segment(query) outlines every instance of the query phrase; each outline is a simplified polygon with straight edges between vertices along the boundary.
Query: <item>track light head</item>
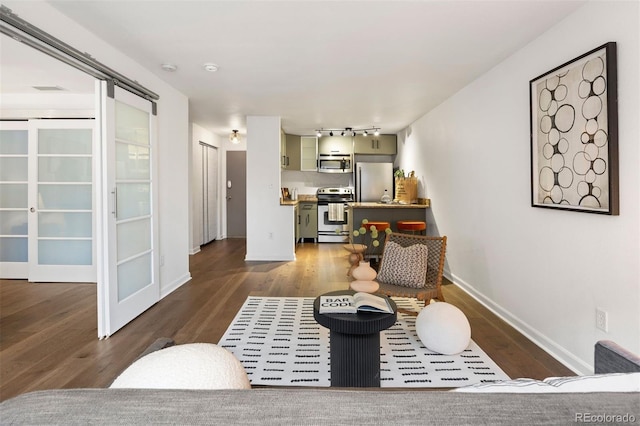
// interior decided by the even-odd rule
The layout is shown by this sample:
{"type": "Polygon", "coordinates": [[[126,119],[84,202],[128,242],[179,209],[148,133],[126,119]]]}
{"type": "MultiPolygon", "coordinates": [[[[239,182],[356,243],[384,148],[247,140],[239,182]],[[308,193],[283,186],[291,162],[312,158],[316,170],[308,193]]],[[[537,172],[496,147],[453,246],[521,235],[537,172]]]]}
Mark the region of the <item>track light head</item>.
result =
{"type": "Polygon", "coordinates": [[[379,129],[374,129],[374,134],[375,136],[379,136],[379,129]]]}
{"type": "Polygon", "coordinates": [[[317,137],[321,137],[322,135],[321,131],[319,130],[317,130],[316,133],[317,137]]]}
{"type": "Polygon", "coordinates": [[[365,138],[368,134],[366,130],[363,131],[363,136],[365,136],[365,138]]]}
{"type": "Polygon", "coordinates": [[[330,131],[329,134],[329,136],[333,136],[333,131],[330,131]]]}

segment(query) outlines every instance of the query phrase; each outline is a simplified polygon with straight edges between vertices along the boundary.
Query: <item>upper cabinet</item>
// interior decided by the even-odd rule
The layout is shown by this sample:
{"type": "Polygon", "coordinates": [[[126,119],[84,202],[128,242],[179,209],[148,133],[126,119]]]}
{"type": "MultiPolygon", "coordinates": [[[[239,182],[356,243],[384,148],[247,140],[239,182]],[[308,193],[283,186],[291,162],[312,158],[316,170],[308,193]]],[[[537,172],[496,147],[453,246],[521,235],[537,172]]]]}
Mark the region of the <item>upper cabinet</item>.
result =
{"type": "Polygon", "coordinates": [[[317,138],[314,136],[302,136],[300,139],[300,171],[317,171],[317,138]]]}
{"type": "Polygon", "coordinates": [[[317,171],[317,138],[314,136],[302,136],[286,134],[284,143],[281,149],[281,168],[285,170],[310,171],[317,171]]]}
{"type": "Polygon", "coordinates": [[[288,160],[287,157],[287,144],[286,135],[282,129],[280,131],[280,163],[281,169],[286,169],[288,160]]]}
{"type": "Polygon", "coordinates": [[[290,170],[300,170],[301,162],[301,148],[300,144],[301,136],[286,134],[286,153],[284,159],[283,169],[290,170]]]}
{"type": "Polygon", "coordinates": [[[381,135],[377,136],[369,135],[365,136],[361,135],[357,135],[354,139],[354,150],[355,154],[370,154],[393,155],[397,154],[397,148],[396,144],[397,140],[397,135],[381,135]]]}
{"type": "Polygon", "coordinates": [[[351,136],[325,136],[318,139],[318,154],[328,155],[337,154],[353,154],[353,140],[351,136]]]}

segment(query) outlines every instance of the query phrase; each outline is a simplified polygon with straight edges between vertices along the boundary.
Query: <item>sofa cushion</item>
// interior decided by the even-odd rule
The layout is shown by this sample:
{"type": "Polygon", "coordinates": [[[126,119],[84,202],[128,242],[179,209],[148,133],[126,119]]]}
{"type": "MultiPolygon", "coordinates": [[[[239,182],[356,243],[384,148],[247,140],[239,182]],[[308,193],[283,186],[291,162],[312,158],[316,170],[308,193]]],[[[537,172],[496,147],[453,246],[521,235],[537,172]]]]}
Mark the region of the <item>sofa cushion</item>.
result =
{"type": "Polygon", "coordinates": [[[417,288],[424,288],[427,269],[427,259],[428,249],[426,245],[420,244],[414,244],[405,248],[393,241],[387,241],[385,245],[380,268],[377,278],[380,282],[389,284],[417,288]]]}
{"type": "Polygon", "coordinates": [[[476,392],[499,393],[567,393],[610,392],[640,392],[640,373],[617,373],[615,374],[594,375],[588,376],[556,377],[548,378],[542,381],[531,379],[519,379],[489,383],[485,383],[459,388],[452,390],[458,392],[476,392]]]}

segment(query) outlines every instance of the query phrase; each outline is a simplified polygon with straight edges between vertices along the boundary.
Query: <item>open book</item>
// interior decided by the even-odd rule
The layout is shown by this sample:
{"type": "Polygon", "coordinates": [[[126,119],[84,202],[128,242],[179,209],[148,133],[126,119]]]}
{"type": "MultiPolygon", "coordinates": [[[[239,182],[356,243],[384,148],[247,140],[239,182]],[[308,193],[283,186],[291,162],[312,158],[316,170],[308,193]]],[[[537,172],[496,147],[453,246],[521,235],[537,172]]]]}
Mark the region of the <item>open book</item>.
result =
{"type": "Polygon", "coordinates": [[[363,312],[386,313],[393,313],[393,309],[386,298],[362,292],[358,292],[353,295],[345,295],[323,296],[320,297],[319,313],[323,314],[328,313],[352,313],[363,312]]]}

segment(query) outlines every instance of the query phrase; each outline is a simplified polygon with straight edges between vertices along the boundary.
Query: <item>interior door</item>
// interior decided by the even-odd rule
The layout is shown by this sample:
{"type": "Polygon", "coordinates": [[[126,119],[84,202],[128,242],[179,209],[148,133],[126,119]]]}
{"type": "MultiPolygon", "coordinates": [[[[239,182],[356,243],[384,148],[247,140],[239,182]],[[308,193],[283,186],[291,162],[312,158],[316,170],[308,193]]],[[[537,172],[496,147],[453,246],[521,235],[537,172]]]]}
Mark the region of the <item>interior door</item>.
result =
{"type": "Polygon", "coordinates": [[[0,278],[13,279],[25,279],[28,275],[28,163],[29,151],[27,122],[0,122],[0,278]]]}
{"type": "Polygon", "coordinates": [[[80,120],[29,120],[29,213],[28,226],[29,230],[28,247],[29,253],[28,280],[34,282],[97,282],[94,237],[94,162],[93,158],[94,144],[94,119],[80,120]]]}
{"type": "Polygon", "coordinates": [[[227,180],[226,185],[227,197],[227,236],[232,238],[235,237],[246,238],[246,151],[227,151],[227,162],[226,166],[227,180]]]}
{"type": "Polygon", "coordinates": [[[105,227],[103,231],[105,265],[101,272],[101,284],[99,306],[99,337],[109,336],[139,315],[160,299],[157,239],[157,176],[154,152],[156,145],[156,119],[151,102],[118,88],[107,82],[100,82],[101,115],[103,152],[103,210],[108,211],[101,221],[105,227]]]}
{"type": "Polygon", "coordinates": [[[219,231],[217,227],[218,217],[217,213],[218,209],[218,155],[217,148],[201,142],[202,156],[202,190],[203,212],[202,221],[203,219],[203,231],[202,244],[206,244],[216,239],[219,231]]]}

